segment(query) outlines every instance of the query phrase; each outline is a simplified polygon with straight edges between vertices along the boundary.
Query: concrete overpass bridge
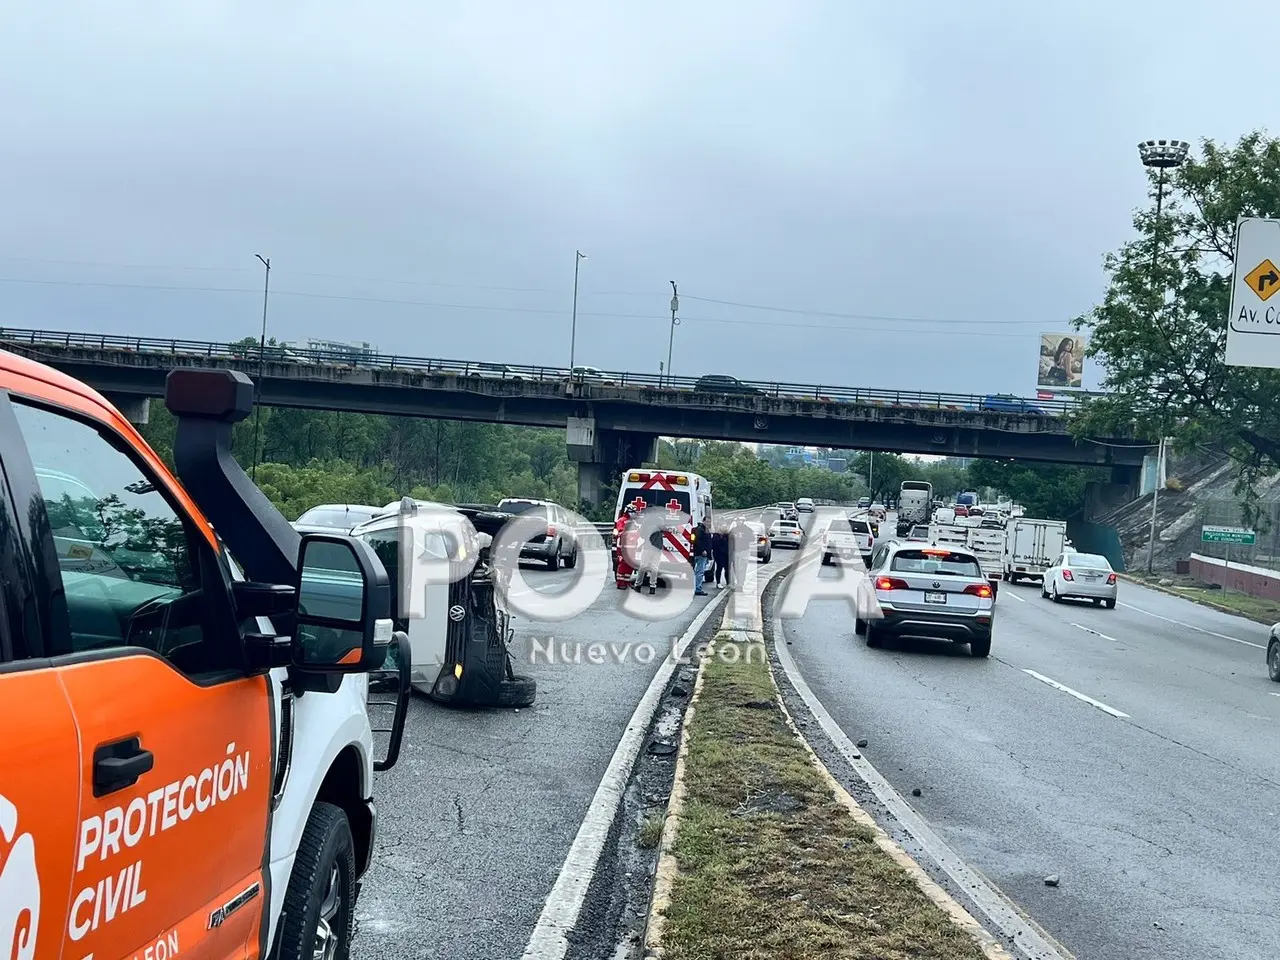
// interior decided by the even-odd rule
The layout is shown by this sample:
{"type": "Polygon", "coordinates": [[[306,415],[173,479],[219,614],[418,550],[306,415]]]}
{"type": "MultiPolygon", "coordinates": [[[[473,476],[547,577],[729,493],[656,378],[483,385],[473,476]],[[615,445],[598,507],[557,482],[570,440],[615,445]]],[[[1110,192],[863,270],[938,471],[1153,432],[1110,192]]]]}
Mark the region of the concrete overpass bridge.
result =
{"type": "Polygon", "coordinates": [[[574,376],[568,369],[382,355],[354,363],[334,353],[271,349],[260,360],[257,349],[222,342],[7,328],[0,328],[0,347],[36,359],[81,379],[112,399],[134,421],[145,422],[149,398],[162,398],[166,374],[175,367],[235,368],[259,380],[261,401],[266,405],[565,428],[570,458],[578,462],[581,496],[593,503],[623,468],[654,460],[658,436],[820,446],[963,457],[1006,458],[1111,467],[1115,489],[1107,499],[1136,493],[1142,462],[1150,449],[1120,437],[1077,441],[1067,431],[1066,416],[1073,401],[996,401],[984,396],[753,381],[718,390],[693,378],[614,372],[574,376]]]}

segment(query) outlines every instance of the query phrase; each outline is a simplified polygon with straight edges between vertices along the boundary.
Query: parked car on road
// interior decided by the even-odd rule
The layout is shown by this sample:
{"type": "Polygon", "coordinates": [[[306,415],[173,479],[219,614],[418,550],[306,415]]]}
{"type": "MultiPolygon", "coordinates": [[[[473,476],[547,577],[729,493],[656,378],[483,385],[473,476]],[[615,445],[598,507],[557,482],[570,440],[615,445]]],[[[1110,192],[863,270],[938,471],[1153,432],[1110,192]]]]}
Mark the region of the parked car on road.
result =
{"type": "Polygon", "coordinates": [[[533,559],[542,561],[549,570],[558,570],[563,562],[564,568],[571,569],[576,566],[578,558],[578,547],[577,532],[569,515],[560,505],[549,501],[519,498],[508,498],[500,501],[497,507],[501,511],[526,517],[537,517],[545,522],[545,531],[534,536],[521,548],[520,559],[533,559]]]}
{"type": "Polygon", "coordinates": [[[756,536],[756,555],[758,560],[763,563],[770,563],[772,546],[767,529],[764,524],[752,521],[744,521],[744,525],[756,536]]]}
{"type": "Polygon", "coordinates": [[[1059,602],[1065,599],[1090,599],[1097,605],[1114,608],[1117,602],[1118,578],[1106,557],[1094,554],[1066,552],[1056,558],[1044,575],[1041,596],[1059,602]]]}
{"type": "Polygon", "coordinates": [[[882,616],[855,620],[855,632],[864,636],[868,647],[880,647],[887,637],[906,635],[943,638],[969,644],[973,657],[989,656],[995,610],[994,592],[975,555],[966,550],[890,540],[875,549],[869,569],[869,576],[882,616]]]}
{"type": "Polygon", "coordinates": [[[780,520],[775,522],[769,532],[769,538],[772,546],[784,546],[797,549],[801,546],[803,539],[803,531],[798,522],[794,520],[780,520]]]}
{"type": "Polygon", "coordinates": [[[294,529],[301,533],[348,532],[354,527],[367,521],[385,512],[383,508],[366,505],[344,504],[324,504],[312,508],[304,512],[293,524],[294,529]]]}

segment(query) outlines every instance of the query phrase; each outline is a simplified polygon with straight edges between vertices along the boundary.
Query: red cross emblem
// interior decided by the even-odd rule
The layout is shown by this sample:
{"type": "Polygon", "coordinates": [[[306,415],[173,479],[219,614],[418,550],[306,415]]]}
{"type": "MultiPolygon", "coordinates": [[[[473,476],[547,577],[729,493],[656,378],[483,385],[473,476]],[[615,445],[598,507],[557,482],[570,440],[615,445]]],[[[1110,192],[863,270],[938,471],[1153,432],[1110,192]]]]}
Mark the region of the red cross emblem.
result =
{"type": "Polygon", "coordinates": [[[681,510],[682,506],[681,502],[674,498],[666,504],[668,511],[674,512],[678,512],[681,510]]]}
{"type": "Polygon", "coordinates": [[[629,505],[638,511],[645,509],[647,505],[643,498],[638,497],[629,505]]]}

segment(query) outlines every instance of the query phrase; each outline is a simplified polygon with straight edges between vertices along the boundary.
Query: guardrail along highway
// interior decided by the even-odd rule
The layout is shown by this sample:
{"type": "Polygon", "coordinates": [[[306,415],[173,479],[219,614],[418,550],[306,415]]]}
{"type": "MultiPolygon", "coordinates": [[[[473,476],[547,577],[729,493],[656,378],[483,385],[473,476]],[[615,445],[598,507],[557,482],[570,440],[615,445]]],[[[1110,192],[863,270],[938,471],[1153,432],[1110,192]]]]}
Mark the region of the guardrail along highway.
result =
{"type": "Polygon", "coordinates": [[[580,463],[582,497],[596,501],[601,485],[631,464],[651,460],[658,436],[798,444],[968,457],[992,457],[1113,466],[1117,483],[1133,484],[1147,448],[1112,437],[1080,442],[1069,434],[1064,416],[1074,402],[816,384],[740,381],[613,372],[389,355],[362,358],[357,364],[336,353],[269,346],[261,358],[257,348],[225,342],[26,329],[2,328],[0,338],[5,348],[52,365],[90,384],[137,418],[145,417],[145,400],[162,396],[168,370],[183,366],[232,368],[261,379],[260,396],[267,405],[567,428],[570,455],[580,463]]]}

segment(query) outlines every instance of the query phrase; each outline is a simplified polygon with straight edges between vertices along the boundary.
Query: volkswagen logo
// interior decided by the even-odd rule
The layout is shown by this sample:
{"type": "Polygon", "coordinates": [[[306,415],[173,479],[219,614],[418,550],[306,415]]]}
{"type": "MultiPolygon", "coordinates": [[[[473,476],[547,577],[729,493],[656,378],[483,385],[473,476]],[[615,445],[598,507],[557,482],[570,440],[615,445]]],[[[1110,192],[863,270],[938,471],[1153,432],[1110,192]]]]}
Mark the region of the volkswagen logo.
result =
{"type": "Polygon", "coordinates": [[[448,612],[449,617],[452,621],[457,622],[461,621],[466,615],[466,609],[461,605],[452,605],[448,612]]]}
{"type": "Polygon", "coordinates": [[[936,589],[941,587],[941,582],[936,580],[932,582],[932,586],[936,589]]]}

